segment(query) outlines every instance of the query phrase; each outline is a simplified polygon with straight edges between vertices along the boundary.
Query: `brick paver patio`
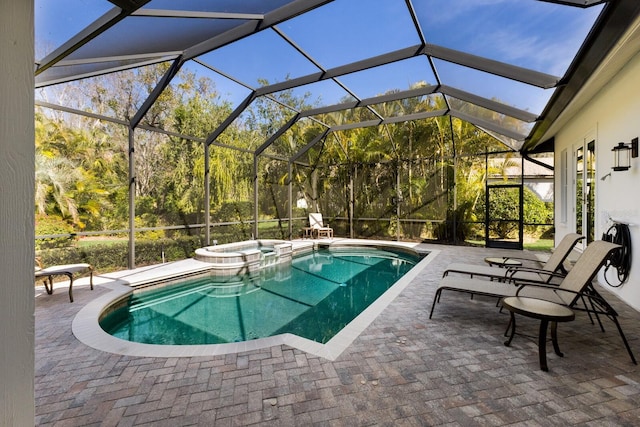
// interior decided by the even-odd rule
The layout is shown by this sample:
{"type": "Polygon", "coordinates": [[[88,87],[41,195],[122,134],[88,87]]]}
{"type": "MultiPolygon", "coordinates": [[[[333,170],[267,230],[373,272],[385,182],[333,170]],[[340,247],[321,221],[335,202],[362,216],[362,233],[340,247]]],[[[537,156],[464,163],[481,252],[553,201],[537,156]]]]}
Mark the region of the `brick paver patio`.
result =
{"type": "MultiPolygon", "coordinates": [[[[640,426],[640,370],[632,364],[613,323],[604,318],[605,334],[582,313],[576,313],[576,321],[561,324],[557,332],[564,359],[548,351],[549,373],[539,371],[536,341],[517,335],[509,348],[503,345],[508,315],[497,310],[495,300],[445,292],[430,321],[428,315],[436,285],[446,264],[456,261],[482,262],[483,257],[504,251],[464,247],[433,246],[442,252],[334,362],[285,346],[222,356],[182,358],[146,358],[116,355],[89,348],[73,336],[71,326],[74,316],[85,304],[108,290],[98,283],[94,292],[85,286],[74,287],[74,304],[63,290],[36,298],[36,424],[62,426],[185,426],[190,425],[215,426],[261,425],[276,426],[354,426],[375,425],[402,426],[447,425],[451,426],[496,425],[551,426],[581,425],[602,426],[640,426]]],[[[640,314],[606,291],[601,292],[620,313],[620,321],[634,351],[640,357],[640,314]]],[[[538,322],[520,317],[518,330],[536,335],[538,322]]]]}

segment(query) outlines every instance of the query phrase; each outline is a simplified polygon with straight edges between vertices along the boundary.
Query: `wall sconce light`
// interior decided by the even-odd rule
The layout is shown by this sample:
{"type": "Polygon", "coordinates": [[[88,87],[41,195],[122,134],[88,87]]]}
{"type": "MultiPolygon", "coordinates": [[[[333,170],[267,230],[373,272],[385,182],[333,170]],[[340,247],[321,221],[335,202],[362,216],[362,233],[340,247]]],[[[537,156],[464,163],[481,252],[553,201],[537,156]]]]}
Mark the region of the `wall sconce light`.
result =
{"type": "Polygon", "coordinates": [[[638,157],[638,138],[633,138],[630,144],[626,144],[620,141],[612,150],[614,154],[614,166],[612,167],[613,171],[625,171],[631,169],[631,158],[635,158],[638,157]]]}

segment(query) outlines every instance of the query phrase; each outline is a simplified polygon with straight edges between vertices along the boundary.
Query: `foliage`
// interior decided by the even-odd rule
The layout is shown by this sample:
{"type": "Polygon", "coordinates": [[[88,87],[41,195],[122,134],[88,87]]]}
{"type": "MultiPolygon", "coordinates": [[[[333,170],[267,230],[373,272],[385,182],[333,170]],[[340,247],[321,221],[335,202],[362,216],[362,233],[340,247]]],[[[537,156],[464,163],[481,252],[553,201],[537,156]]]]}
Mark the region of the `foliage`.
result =
{"type": "Polygon", "coordinates": [[[249,202],[226,202],[216,211],[211,215],[214,222],[239,222],[239,224],[233,224],[229,225],[230,232],[238,237],[238,240],[246,240],[251,238],[253,227],[251,222],[253,219],[253,205],[249,202]]]}
{"type": "MultiPolygon", "coordinates": [[[[36,255],[44,266],[74,263],[90,263],[98,273],[103,273],[126,269],[128,260],[128,245],[125,241],[103,245],[95,245],[83,247],[71,247],[37,250],[36,255]]],[[[165,262],[173,261],[193,257],[196,249],[203,246],[198,236],[187,236],[170,239],[148,240],[136,240],[136,265],[140,266],[156,264],[163,261],[163,252],[165,262]]]]}
{"type": "MultiPolygon", "coordinates": [[[[491,193],[489,210],[495,218],[505,219],[520,218],[520,213],[519,190],[512,188],[493,188],[491,193]]],[[[550,223],[554,211],[531,190],[526,185],[523,189],[523,222],[529,224],[543,224],[550,223]]],[[[513,233],[517,230],[518,224],[512,221],[490,221],[489,226],[490,234],[502,239],[513,237],[513,233]]],[[[485,202],[483,194],[481,204],[483,207],[485,202]]]]}
{"type": "MultiPolygon", "coordinates": [[[[253,187],[256,178],[260,191],[256,198],[259,220],[273,220],[265,233],[274,237],[286,237],[290,181],[295,199],[305,197],[309,208],[294,210],[294,217],[305,217],[309,211],[321,211],[332,224],[348,224],[343,218],[368,218],[353,225],[356,236],[423,238],[427,235],[446,241],[463,241],[473,233],[472,223],[483,219],[483,199],[487,176],[505,174],[512,153],[504,155],[506,162],[487,165],[487,154],[510,150],[489,134],[464,121],[446,116],[337,131],[320,138],[329,126],[378,121],[380,117],[405,116],[421,112],[446,110],[450,107],[442,96],[426,96],[387,102],[373,106],[317,115],[300,121],[281,135],[275,133],[299,112],[322,105],[308,94],[297,95],[291,90],[256,99],[247,110],[212,141],[210,136],[232,112],[232,106],[222,101],[213,81],[183,69],[144,115],[139,110],[169,67],[166,63],[89,79],[64,86],[56,96],[76,103],[68,106],[106,115],[125,122],[137,117],[142,125],[133,132],[134,147],[129,147],[129,127],[39,107],[36,116],[36,209],[40,217],[55,218],[73,227],[66,232],[128,229],[129,208],[129,151],[135,151],[135,227],[140,228],[199,224],[205,222],[205,176],[209,172],[211,217],[214,222],[240,222],[215,228],[216,240],[251,238],[253,231],[254,204],[253,187]],[[278,136],[258,160],[258,171],[254,171],[253,152],[273,136],[278,136]],[[293,155],[300,162],[288,164],[293,155]],[[203,156],[209,151],[208,167],[203,156]],[[407,220],[398,227],[398,218],[407,220]],[[153,127],[167,132],[154,132],[153,127]]],[[[138,236],[161,241],[174,233],[170,231],[146,231],[138,236]]],[[[510,120],[485,110],[466,112],[493,120],[510,120]]],[[[115,249],[111,255],[120,260],[123,255],[115,249]]],[[[136,241],[137,256],[143,256],[136,241]]],[[[419,81],[413,89],[427,84],[419,81]]]]}
{"type": "Polygon", "coordinates": [[[468,201],[467,202],[459,205],[456,209],[450,208],[447,211],[447,219],[439,224],[436,228],[434,234],[436,239],[443,242],[464,242],[471,235],[472,225],[468,220],[468,216],[471,211],[472,202],[468,201]]]}
{"type": "Polygon", "coordinates": [[[76,239],[70,234],[73,232],[73,227],[59,217],[53,216],[49,216],[37,215],[35,222],[35,233],[37,236],[56,235],[64,235],[61,237],[51,237],[36,239],[35,246],[37,250],[42,249],[58,248],[70,246],[76,239]]]}

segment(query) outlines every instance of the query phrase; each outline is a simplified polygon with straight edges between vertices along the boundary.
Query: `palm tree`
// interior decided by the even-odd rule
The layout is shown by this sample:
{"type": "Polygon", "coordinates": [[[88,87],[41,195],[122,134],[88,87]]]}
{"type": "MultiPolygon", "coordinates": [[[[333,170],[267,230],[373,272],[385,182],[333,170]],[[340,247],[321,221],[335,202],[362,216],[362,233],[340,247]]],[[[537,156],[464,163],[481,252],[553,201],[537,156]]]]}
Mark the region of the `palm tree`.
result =
{"type": "Polygon", "coordinates": [[[55,209],[59,212],[61,216],[70,216],[75,221],[79,221],[78,209],[75,201],[72,195],[72,189],[75,185],[75,182],[80,178],[80,174],[68,159],[60,157],[48,157],[40,152],[36,152],[35,159],[35,180],[36,184],[35,193],[35,203],[38,213],[43,214],[47,213],[47,209],[52,201],[55,202],[55,209]]]}

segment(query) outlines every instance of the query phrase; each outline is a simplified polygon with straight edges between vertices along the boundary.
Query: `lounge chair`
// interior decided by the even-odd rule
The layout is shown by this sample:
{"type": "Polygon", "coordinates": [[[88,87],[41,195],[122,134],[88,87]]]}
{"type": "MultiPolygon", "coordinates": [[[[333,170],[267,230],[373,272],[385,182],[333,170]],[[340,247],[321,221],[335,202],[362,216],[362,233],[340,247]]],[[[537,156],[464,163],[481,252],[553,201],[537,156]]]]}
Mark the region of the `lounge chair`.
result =
{"type": "Polygon", "coordinates": [[[74,280],[73,275],[76,273],[89,271],[90,277],[90,289],[93,290],[93,270],[92,265],[85,263],[58,265],[42,268],[39,261],[35,260],[38,265],[35,268],[35,279],[44,278],[43,282],[47,294],[51,295],[53,292],[53,277],[59,275],[66,275],[69,279],[69,294],[70,302],[73,302],[73,297],[72,288],[74,280]]]}
{"type": "MultiPolygon", "coordinates": [[[[503,281],[514,280],[548,283],[556,281],[565,275],[564,262],[575,246],[584,236],[574,233],[570,233],[565,236],[545,263],[540,267],[517,266],[506,268],[488,266],[464,263],[453,263],[449,265],[443,273],[443,278],[451,273],[459,273],[468,275],[472,277],[477,276],[482,276],[503,281]]],[[[533,261],[535,260],[515,257],[505,257],[506,260],[512,259],[533,261]]]]}
{"type": "Polygon", "coordinates": [[[313,233],[315,233],[318,238],[322,236],[329,238],[333,238],[333,230],[328,224],[324,225],[322,215],[321,213],[309,213],[309,223],[313,233]]]}
{"type": "Polygon", "coordinates": [[[595,314],[602,330],[605,331],[598,315],[603,314],[614,322],[618,330],[633,363],[637,364],[636,360],[617,319],[617,313],[596,290],[592,283],[594,277],[607,260],[621,246],[616,244],[600,240],[588,245],[573,267],[558,285],[545,284],[541,283],[517,282],[513,283],[455,276],[447,276],[442,279],[435,294],[429,318],[431,318],[436,304],[440,299],[443,290],[468,293],[474,295],[482,295],[502,298],[510,296],[525,296],[554,302],[576,310],[595,314]],[[577,306],[577,301],[585,301],[584,308],[577,306]]]}

